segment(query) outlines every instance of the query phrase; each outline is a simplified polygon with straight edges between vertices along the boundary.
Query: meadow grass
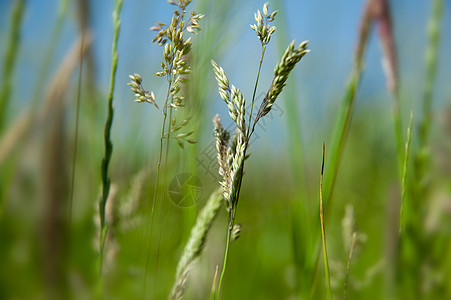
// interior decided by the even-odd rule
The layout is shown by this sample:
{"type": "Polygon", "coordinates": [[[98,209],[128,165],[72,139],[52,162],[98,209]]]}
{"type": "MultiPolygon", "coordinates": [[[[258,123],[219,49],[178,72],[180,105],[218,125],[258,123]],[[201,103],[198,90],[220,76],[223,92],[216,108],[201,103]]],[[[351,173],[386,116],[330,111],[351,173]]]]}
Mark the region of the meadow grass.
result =
{"type": "Polygon", "coordinates": [[[267,1],[263,6],[262,12],[258,11],[253,15],[257,24],[251,25],[262,45],[262,51],[252,96],[250,112],[247,127],[245,123],[246,117],[245,107],[246,101],[240,90],[230,83],[224,71],[216,62],[212,62],[219,88],[219,94],[227,105],[230,117],[236,124],[236,132],[229,146],[230,133],[222,125],[218,114],[214,119],[215,128],[216,146],[218,154],[219,172],[223,180],[221,184],[224,189],[224,195],[228,216],[228,221],[225,250],[222,270],[218,285],[216,298],[221,299],[221,289],[227,264],[232,234],[235,227],[235,220],[242,182],[247,151],[251,137],[259,120],[266,116],[271,110],[274,103],[284,87],[290,73],[303,56],[309,52],[306,41],[301,43],[296,49],[294,41],[289,44],[279,64],[275,67],[273,80],[266,94],[254,119],[252,115],[261,68],[267,44],[270,42],[271,36],[277,28],[269,24],[274,21],[277,11],[270,13],[268,9],[269,5],[267,1]]]}
{"type": "MultiPolygon", "coordinates": [[[[351,70],[341,103],[331,118],[315,119],[315,141],[329,141],[325,127],[333,132],[327,155],[323,152],[319,189],[317,161],[311,138],[301,136],[300,124],[312,122],[311,111],[299,111],[301,101],[314,101],[315,91],[304,94],[292,69],[306,52],[306,43],[288,45],[291,2],[276,1],[277,20],[267,4],[255,14],[257,42],[249,65],[234,65],[239,58],[230,58],[230,45],[246,34],[239,21],[254,4],[194,1],[197,10],[205,15],[199,35],[188,40],[190,30],[197,31],[202,14],[185,12],[189,0],[169,0],[175,11],[170,25],[156,24],[153,28],[163,53],[162,69],[157,73],[164,79],[164,91],[154,93],[144,89],[144,81],[156,90],[157,82],[136,74],[131,76],[131,86],[138,102],[147,102],[154,110],[141,113],[147,119],[158,119],[157,137],[148,144],[142,141],[155,127],[142,125],[130,111],[117,101],[126,76],[117,67],[117,49],[125,40],[118,40],[120,0],[115,1],[112,59],[108,90],[94,84],[93,103],[82,105],[76,118],[77,105],[66,105],[89,88],[84,85],[77,89],[75,70],[93,42],[88,22],[83,43],[79,38],[54,72],[50,67],[67,31],[61,25],[73,22],[62,17],[70,15],[74,4],[63,0],[53,27],[51,40],[44,53],[32,99],[26,104],[13,102],[16,86],[13,81],[4,105],[10,109],[1,110],[0,161],[0,299],[122,298],[179,299],[312,299],[449,298],[451,291],[446,279],[451,275],[449,225],[449,180],[445,166],[436,166],[437,139],[447,140],[434,129],[442,125],[436,116],[435,101],[440,63],[446,61],[439,55],[443,9],[447,9],[442,0],[433,0],[426,47],[424,80],[414,85],[423,85],[422,108],[417,112],[414,97],[402,98],[412,86],[401,80],[406,67],[398,64],[398,58],[408,59],[395,45],[405,40],[393,30],[403,21],[399,14],[390,13],[400,5],[383,0],[370,1],[364,7],[351,70]],[[285,110],[287,157],[272,151],[266,137],[256,141],[249,160],[251,137],[261,138],[266,132],[257,132],[256,124],[265,119],[270,135],[274,121],[268,116],[283,88],[285,110]],[[361,91],[363,75],[373,72],[369,58],[371,28],[378,29],[387,86],[378,90],[389,93],[393,101],[387,105],[383,96],[361,91]],[[187,170],[196,174],[203,184],[203,195],[190,207],[175,206],[167,194],[171,177],[187,170]],[[213,141],[214,166],[219,166],[222,187],[197,164],[208,143],[213,141]],[[217,80],[220,95],[232,120],[232,131],[224,119],[214,118],[214,138],[211,132],[215,85],[213,73],[217,80]],[[275,58],[269,39],[275,39],[282,58],[271,75],[270,61],[275,58]],[[44,102],[38,102],[47,74],[53,74],[44,102]],[[404,107],[413,107],[415,119],[403,125],[404,107]],[[77,155],[71,170],[77,172],[70,192],[70,154],[77,155]],[[268,89],[262,103],[256,103],[260,89],[268,89]],[[239,77],[242,91],[230,83],[239,77]],[[75,132],[73,123],[79,119],[79,137],[75,132]],[[8,115],[22,105],[17,118],[8,115]],[[99,279],[98,261],[104,261],[99,279]],[[95,110],[97,104],[105,105],[107,109],[95,110]],[[102,159],[101,173],[97,172],[102,159]]],[[[22,15],[30,6],[24,0],[11,3],[11,22],[5,36],[2,93],[18,71],[20,42],[9,38],[22,30],[22,15]]],[[[130,13],[133,4],[124,2],[122,14],[130,13]]],[[[79,83],[90,75],[80,71],[79,83]]],[[[119,60],[126,62],[128,54],[125,50],[119,60]]],[[[148,46],[135,39],[134,47],[148,46]]],[[[121,33],[128,25],[122,17],[121,33]]],[[[281,135],[270,144],[280,144],[281,135]]]]}
{"type": "MultiPolygon", "coordinates": [[[[150,254],[152,242],[153,225],[155,212],[158,208],[158,223],[162,222],[161,218],[167,192],[168,163],[170,150],[171,138],[175,140],[179,147],[183,149],[185,144],[196,144],[197,140],[190,138],[194,131],[179,132],[185,130],[190,118],[188,117],[178,122],[174,115],[174,110],[184,107],[186,101],[182,89],[183,85],[187,80],[187,76],[192,73],[186,58],[192,48],[191,37],[186,37],[188,33],[195,34],[200,30],[199,21],[203,18],[203,14],[197,14],[193,11],[188,19],[184,18],[187,14],[186,7],[190,4],[191,0],[181,0],[179,1],[167,1],[172,5],[176,6],[171,22],[167,25],[159,21],[150,30],[158,32],[153,41],[164,48],[161,66],[162,70],[154,75],[161,77],[166,77],[168,84],[166,95],[161,110],[157,104],[154,92],[144,90],[141,76],[137,74],[130,75],[131,80],[129,85],[134,93],[138,103],[148,103],[154,105],[163,115],[155,188],[150,219],[150,232],[144,279],[144,296],[145,291],[147,271],[150,259],[150,254]],[[160,179],[163,183],[160,188],[160,179]]],[[[162,231],[160,227],[157,239],[154,272],[158,273],[159,254],[162,231]]]]}

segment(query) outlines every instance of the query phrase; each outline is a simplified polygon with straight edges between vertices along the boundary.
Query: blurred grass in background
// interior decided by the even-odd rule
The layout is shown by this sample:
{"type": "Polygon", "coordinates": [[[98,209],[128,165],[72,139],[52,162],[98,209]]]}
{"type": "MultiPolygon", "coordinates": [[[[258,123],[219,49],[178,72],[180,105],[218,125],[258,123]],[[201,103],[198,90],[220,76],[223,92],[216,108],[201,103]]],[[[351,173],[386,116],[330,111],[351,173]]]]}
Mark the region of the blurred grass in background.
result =
{"type": "MultiPolygon", "coordinates": [[[[106,212],[109,231],[105,246],[103,273],[98,274],[98,201],[101,189],[100,163],[104,153],[103,132],[105,124],[113,34],[113,1],[4,1],[0,2],[0,52],[1,56],[0,133],[0,299],[54,299],[103,297],[114,299],[167,298],[174,280],[177,263],[197,215],[218,185],[217,166],[211,120],[216,112],[226,119],[226,109],[219,97],[210,64],[211,58],[219,62],[248,98],[251,94],[261,46],[248,25],[253,22],[253,12],[262,7],[262,1],[193,1],[191,8],[206,16],[201,22],[202,32],[193,38],[193,50],[189,58],[193,73],[185,92],[190,100],[185,114],[195,120],[190,125],[200,143],[182,149],[172,146],[167,173],[168,182],[182,173],[196,174],[202,191],[195,205],[176,206],[166,197],[159,208],[153,230],[162,236],[158,247],[149,247],[150,222],[161,121],[159,113],[151,107],[133,103],[133,95],[126,85],[130,73],[139,72],[159,99],[164,97],[164,85],[152,75],[158,71],[162,56],[160,47],[150,43],[154,34],[147,30],[157,21],[169,21],[173,8],[164,1],[125,1],[119,17],[122,23],[118,45],[118,68],[114,98],[115,113],[112,129],[113,153],[110,166],[111,185],[106,212]],[[72,208],[69,202],[73,155],[77,91],[81,93],[78,142],[72,208]],[[76,82],[81,53],[83,58],[81,90],[76,82]],[[83,49],[79,44],[83,23],[88,27],[83,49]],[[147,254],[151,257],[148,273],[144,282],[147,254]]],[[[352,232],[357,231],[356,244],[350,266],[346,299],[451,299],[451,288],[448,282],[451,275],[451,85],[451,61],[447,54],[451,48],[450,2],[435,0],[412,4],[408,1],[392,1],[391,8],[399,68],[402,129],[405,138],[410,112],[414,114],[411,151],[407,172],[407,190],[404,204],[405,230],[398,234],[400,210],[401,180],[392,111],[393,101],[385,85],[379,40],[375,30],[370,31],[360,84],[334,190],[334,199],[326,217],[327,244],[333,299],[343,299],[346,269],[352,232]],[[427,138],[423,138],[425,109],[429,124],[427,138]],[[423,101],[431,101],[431,113],[423,101]]],[[[320,235],[318,202],[322,147],[324,141],[327,153],[332,142],[340,105],[352,66],[364,1],[352,1],[346,5],[333,1],[279,1],[270,2],[270,8],[280,10],[275,22],[278,28],[268,49],[262,71],[259,95],[270,82],[273,68],[289,40],[309,40],[311,51],[293,75],[270,117],[257,130],[244,178],[237,222],[241,224],[241,238],[232,244],[223,290],[223,299],[315,299],[327,297],[322,262],[318,259],[320,235]]],[[[216,266],[222,264],[227,216],[222,208],[208,236],[205,250],[191,272],[185,299],[207,299],[209,295],[216,266]]],[[[326,157],[325,185],[330,179],[326,157]]]]}

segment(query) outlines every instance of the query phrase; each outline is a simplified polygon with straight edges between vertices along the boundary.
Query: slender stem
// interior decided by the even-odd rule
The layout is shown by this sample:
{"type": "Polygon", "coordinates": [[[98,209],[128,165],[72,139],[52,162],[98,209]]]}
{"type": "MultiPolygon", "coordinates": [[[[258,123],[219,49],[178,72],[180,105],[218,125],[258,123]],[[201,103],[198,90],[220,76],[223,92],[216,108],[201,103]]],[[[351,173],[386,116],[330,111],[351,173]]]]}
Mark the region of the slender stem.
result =
{"type": "MultiPolygon", "coordinates": [[[[174,78],[170,75],[168,90],[165,107],[166,107],[166,112],[164,120],[165,124],[167,121],[168,125],[166,125],[168,128],[166,135],[166,145],[164,161],[163,178],[163,187],[161,191],[161,204],[159,212],[158,220],[158,224],[160,224],[160,229],[159,227],[157,246],[155,258],[155,274],[159,273],[158,272],[159,253],[162,233],[161,218],[163,207],[167,186],[167,180],[168,158],[170,143],[170,138],[172,126],[172,112],[173,110],[171,106],[168,107],[169,97],[171,105],[173,102],[173,96],[170,92],[174,78]],[[167,109],[169,108],[169,119],[166,118],[167,114],[167,109]]],[[[155,276],[155,286],[156,284],[157,276],[155,276]]]]}
{"type": "MultiPolygon", "coordinates": [[[[76,105],[75,116],[75,123],[74,142],[72,158],[70,191],[69,198],[69,206],[68,221],[70,226],[72,219],[72,211],[74,191],[76,170],[76,162],[78,146],[79,126],[79,117],[81,97],[82,78],[83,62],[83,52],[85,32],[81,32],[80,55],[80,63],[78,73],[78,81],[76,105]]],[[[103,188],[100,209],[99,211],[100,215],[101,230],[103,229],[105,221],[104,218],[105,210],[102,204],[107,201],[105,195],[109,190],[108,174],[104,174],[108,169],[109,157],[107,156],[109,147],[111,147],[111,142],[105,131],[105,147],[106,145],[105,157],[102,162],[102,174],[103,188]]],[[[100,247],[100,266],[102,259],[102,251],[103,245],[102,236],[101,234],[100,247]]],[[[112,121],[110,117],[110,109],[108,106],[108,114],[109,114],[106,125],[112,121]]],[[[110,96],[107,100],[110,101],[110,96]]],[[[113,66],[114,64],[114,58],[113,60],[113,66]]]]}
{"type": "MultiPolygon", "coordinates": [[[[224,256],[224,261],[217,292],[217,299],[219,300],[223,279],[225,272],[227,264],[227,260],[229,251],[231,233],[233,229],[236,212],[237,205],[239,198],[244,170],[244,159],[239,171],[240,173],[239,179],[234,197],[235,201],[234,205],[230,209],[226,244],[226,248],[224,256]]],[[[261,67],[266,49],[266,45],[263,45],[261,57],[258,70],[252,98],[250,114],[249,115],[248,129],[244,136],[245,140],[244,156],[245,158],[250,138],[254,131],[257,119],[255,120],[251,130],[250,131],[251,126],[252,116],[254,103],[260,75],[261,71],[261,67]]]]}
{"type": "Polygon", "coordinates": [[[400,99],[398,94],[394,94],[394,104],[393,111],[394,123],[395,127],[394,127],[396,138],[397,154],[398,158],[399,170],[402,170],[402,163],[404,158],[403,149],[403,142],[402,125],[402,121],[400,107],[400,99]]]}
{"type": "Polygon", "coordinates": [[[413,123],[413,116],[412,112],[411,112],[409,125],[407,129],[407,139],[405,145],[405,151],[403,163],[402,174],[402,190],[401,195],[400,216],[399,234],[400,232],[400,235],[404,226],[403,208],[406,195],[407,177],[407,168],[409,157],[410,150],[411,136],[412,129],[413,123]]]}
{"type": "Polygon", "coordinates": [[[154,190],[152,208],[151,212],[150,229],[149,240],[146,259],[146,264],[145,268],[144,281],[143,295],[145,295],[145,290],[147,278],[147,273],[150,257],[150,251],[152,242],[153,224],[154,217],[155,213],[155,209],[157,200],[157,196],[158,188],[160,180],[160,175],[162,158],[163,150],[163,141],[165,137],[166,122],[167,116],[167,102],[169,97],[171,85],[172,81],[168,78],[169,82],[166,99],[165,104],[163,108],[163,122],[161,134],[160,138],[159,157],[157,167],[156,182],[154,190]]]}
{"type": "Polygon", "coordinates": [[[219,300],[220,298],[221,289],[225,272],[226,269],[228,256],[230,244],[232,230],[234,225],[234,220],[236,211],[235,209],[231,209],[229,215],[228,229],[227,234],[226,247],[225,251],[224,258],[223,266],[219,282],[217,293],[217,298],[215,299],[219,300]]]}
{"type": "Polygon", "coordinates": [[[249,116],[248,128],[247,133],[247,138],[249,139],[251,134],[253,134],[249,131],[250,129],[251,124],[253,109],[254,103],[257,89],[259,80],[259,75],[260,77],[262,63],[263,61],[266,48],[266,44],[262,46],[262,51],[261,58],[259,64],[256,81],[254,87],[253,95],[252,97],[251,108],[249,116]]]}
{"type": "Polygon", "coordinates": [[[321,231],[322,241],[324,260],[325,268],[325,272],[327,291],[327,297],[329,300],[332,299],[332,295],[331,291],[330,280],[329,268],[327,252],[326,244],[325,229],[324,221],[323,208],[323,180],[325,153],[325,144],[323,144],[323,154],[321,171],[320,180],[320,213],[321,231]]]}

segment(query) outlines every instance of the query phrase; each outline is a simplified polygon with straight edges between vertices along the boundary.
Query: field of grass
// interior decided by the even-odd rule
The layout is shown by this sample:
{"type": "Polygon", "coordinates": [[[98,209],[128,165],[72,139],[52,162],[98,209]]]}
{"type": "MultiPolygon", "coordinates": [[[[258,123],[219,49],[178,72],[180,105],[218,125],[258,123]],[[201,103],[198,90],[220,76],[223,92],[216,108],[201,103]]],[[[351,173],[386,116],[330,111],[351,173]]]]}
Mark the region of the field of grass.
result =
{"type": "Polygon", "coordinates": [[[207,0],[125,1],[15,0],[0,3],[0,299],[447,299],[451,299],[451,64],[451,5],[445,0],[431,0],[412,6],[409,1],[365,0],[348,2],[274,0],[266,4],[262,1],[211,1],[207,0]]]}

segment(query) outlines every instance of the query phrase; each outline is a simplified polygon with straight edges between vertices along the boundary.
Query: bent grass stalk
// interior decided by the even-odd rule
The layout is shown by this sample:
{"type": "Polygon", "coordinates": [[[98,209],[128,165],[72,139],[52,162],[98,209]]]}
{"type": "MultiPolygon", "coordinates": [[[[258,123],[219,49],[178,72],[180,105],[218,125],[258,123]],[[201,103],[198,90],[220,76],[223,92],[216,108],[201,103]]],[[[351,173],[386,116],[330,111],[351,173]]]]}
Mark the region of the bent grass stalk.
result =
{"type": "Polygon", "coordinates": [[[104,135],[105,153],[101,163],[102,192],[99,203],[100,230],[99,251],[99,272],[101,275],[103,258],[103,253],[108,227],[105,218],[105,211],[111,183],[109,176],[108,171],[113,149],[111,138],[111,131],[114,112],[113,103],[113,99],[115,84],[115,79],[117,70],[118,56],[117,48],[120,26],[121,23],[119,17],[122,5],[122,0],[116,0],[115,5],[115,9],[113,13],[113,21],[114,33],[112,47],[112,61],[110,77],[110,85],[107,106],[107,119],[105,125],[104,135]]]}

